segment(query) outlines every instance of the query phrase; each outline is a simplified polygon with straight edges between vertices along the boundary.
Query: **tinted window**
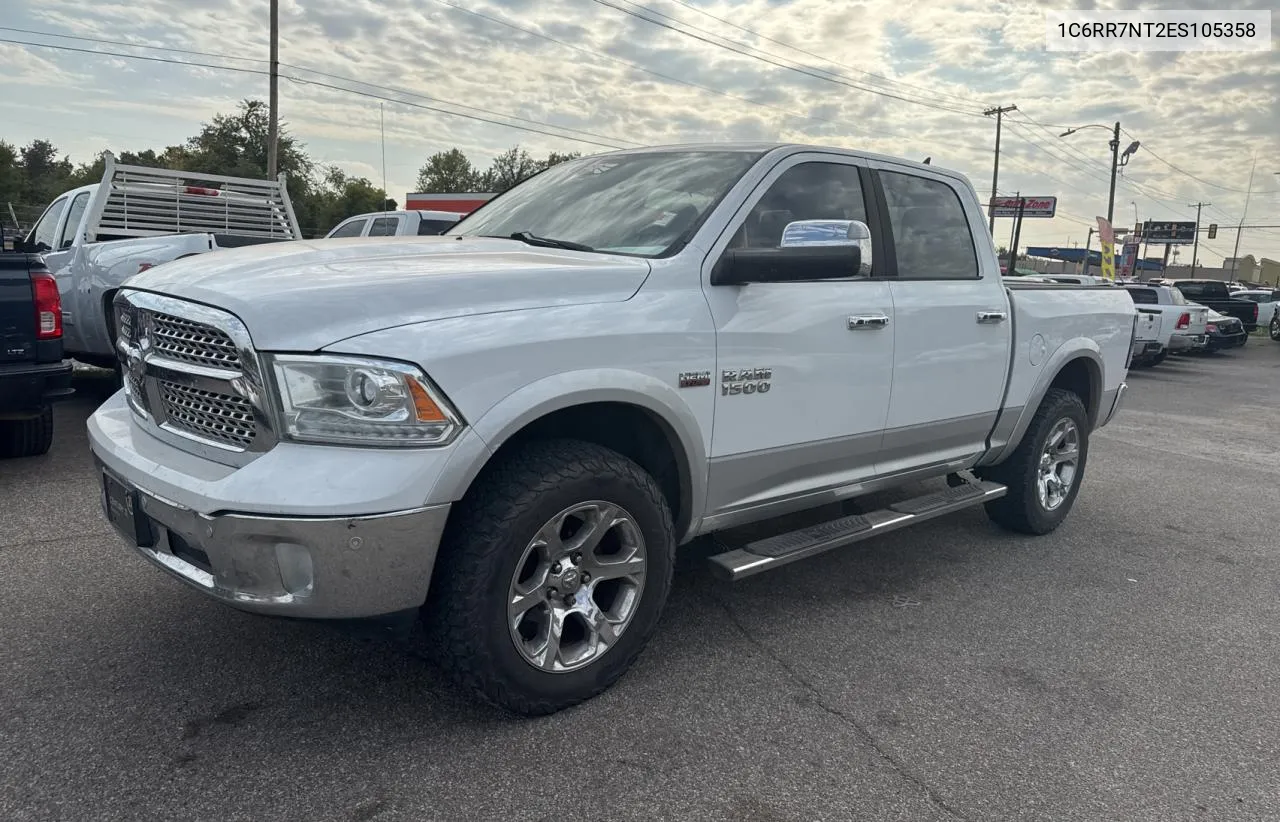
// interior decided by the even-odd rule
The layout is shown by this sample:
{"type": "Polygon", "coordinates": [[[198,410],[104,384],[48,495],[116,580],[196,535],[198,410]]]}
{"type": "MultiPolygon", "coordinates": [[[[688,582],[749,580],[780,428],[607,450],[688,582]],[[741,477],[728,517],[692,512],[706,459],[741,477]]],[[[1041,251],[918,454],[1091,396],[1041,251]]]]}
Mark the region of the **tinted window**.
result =
{"type": "Polygon", "coordinates": [[[509,237],[517,232],[579,243],[600,251],[654,257],[668,254],[683,246],[710,210],[760,157],[758,152],[711,150],[669,150],[607,154],[563,162],[540,173],[495,198],[447,232],[451,234],[509,237]]]}
{"type": "Polygon", "coordinates": [[[1126,290],[1135,304],[1159,304],[1158,294],[1153,289],[1137,289],[1131,288],[1126,290]]]}
{"type": "Polygon", "coordinates": [[[1171,303],[1177,305],[1187,305],[1188,301],[1180,290],[1175,287],[1169,287],[1167,290],[1169,294],[1171,303]]]}
{"type": "Polygon", "coordinates": [[[63,197],[56,200],[46,211],[31,233],[32,241],[38,246],[40,251],[53,250],[55,246],[57,224],[60,217],[67,204],[67,199],[63,197]]]}
{"type": "Polygon", "coordinates": [[[779,248],[785,227],[790,223],[799,220],[856,220],[864,223],[868,221],[858,169],[854,166],[830,163],[811,162],[799,164],[785,171],[769,188],[748,214],[730,242],[730,247],[779,248]]]}
{"type": "Polygon", "coordinates": [[[439,235],[455,224],[451,221],[432,219],[424,219],[419,222],[417,233],[420,235],[439,235]]]}
{"type": "Polygon", "coordinates": [[[58,249],[69,247],[73,241],[90,196],[87,191],[78,195],[73,199],[69,208],[67,220],[60,235],[58,249]]]}
{"type": "Polygon", "coordinates": [[[399,217],[381,217],[373,220],[367,236],[395,236],[399,221],[399,217]]]}
{"type": "Polygon", "coordinates": [[[1229,293],[1224,284],[1216,282],[1194,282],[1189,281],[1175,283],[1176,287],[1190,300],[1208,299],[1212,300],[1229,298],[1229,293]]]}
{"type": "Polygon", "coordinates": [[[340,226],[329,235],[331,238],[346,237],[353,237],[360,236],[366,222],[363,218],[358,220],[353,220],[340,226]]]}
{"type": "Polygon", "coordinates": [[[906,279],[963,279],[978,277],[978,262],[969,224],[960,198],[953,188],[943,182],[901,173],[880,172],[894,240],[899,277],[906,279]]]}

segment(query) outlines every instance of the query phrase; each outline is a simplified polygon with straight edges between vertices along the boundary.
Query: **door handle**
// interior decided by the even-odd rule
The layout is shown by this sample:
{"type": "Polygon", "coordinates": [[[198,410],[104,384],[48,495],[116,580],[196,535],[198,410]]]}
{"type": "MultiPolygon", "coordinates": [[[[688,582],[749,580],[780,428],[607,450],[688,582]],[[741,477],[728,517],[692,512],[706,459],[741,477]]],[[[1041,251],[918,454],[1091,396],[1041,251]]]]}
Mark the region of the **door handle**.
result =
{"type": "Polygon", "coordinates": [[[977,314],[977,323],[997,323],[1005,321],[1008,317],[1006,311],[979,311],[977,314]]]}
{"type": "Polygon", "coordinates": [[[847,320],[847,326],[848,330],[864,330],[884,328],[889,324],[889,317],[884,315],[874,315],[870,316],[850,316],[847,320]]]}

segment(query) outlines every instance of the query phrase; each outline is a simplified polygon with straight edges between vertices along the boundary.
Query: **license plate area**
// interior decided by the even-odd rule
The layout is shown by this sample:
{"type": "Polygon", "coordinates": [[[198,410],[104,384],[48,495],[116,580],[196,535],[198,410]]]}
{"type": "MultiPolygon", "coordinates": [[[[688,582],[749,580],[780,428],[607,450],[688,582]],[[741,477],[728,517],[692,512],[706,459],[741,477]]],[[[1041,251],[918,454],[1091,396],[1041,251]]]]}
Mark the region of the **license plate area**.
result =
{"type": "Polygon", "coordinates": [[[152,548],[155,544],[155,538],[150,519],[141,509],[138,493],[106,471],[102,471],[102,496],[105,515],[114,528],[126,539],[141,547],[152,548]]]}

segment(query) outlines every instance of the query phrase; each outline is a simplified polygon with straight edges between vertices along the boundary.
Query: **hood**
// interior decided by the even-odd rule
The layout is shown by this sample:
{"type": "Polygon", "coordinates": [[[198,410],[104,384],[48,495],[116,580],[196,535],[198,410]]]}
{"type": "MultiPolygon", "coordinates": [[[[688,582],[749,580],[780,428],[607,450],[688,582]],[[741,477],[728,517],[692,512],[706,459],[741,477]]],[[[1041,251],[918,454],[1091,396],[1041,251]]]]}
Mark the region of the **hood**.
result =
{"type": "Polygon", "coordinates": [[[636,293],[651,269],[646,260],[530,246],[510,239],[430,236],[426,237],[353,238],[282,242],[215,251],[161,265],[128,279],[126,286],[195,301],[233,312],[247,325],[256,347],[265,350],[312,351],[350,337],[395,326],[470,315],[544,307],[624,301],[636,293]]]}

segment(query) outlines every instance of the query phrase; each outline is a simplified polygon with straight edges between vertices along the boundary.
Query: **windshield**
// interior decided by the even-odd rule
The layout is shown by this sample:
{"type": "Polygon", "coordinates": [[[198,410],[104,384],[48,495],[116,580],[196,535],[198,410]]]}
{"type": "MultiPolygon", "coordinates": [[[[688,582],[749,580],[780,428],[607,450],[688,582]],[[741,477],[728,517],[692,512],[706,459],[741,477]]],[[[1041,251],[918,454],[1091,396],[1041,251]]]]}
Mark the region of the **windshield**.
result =
{"type": "Polygon", "coordinates": [[[714,206],[762,154],[758,152],[711,150],[632,153],[584,158],[556,165],[499,196],[450,229],[446,234],[508,237],[517,234],[581,245],[596,251],[650,257],[664,256],[685,243],[714,206]]]}

